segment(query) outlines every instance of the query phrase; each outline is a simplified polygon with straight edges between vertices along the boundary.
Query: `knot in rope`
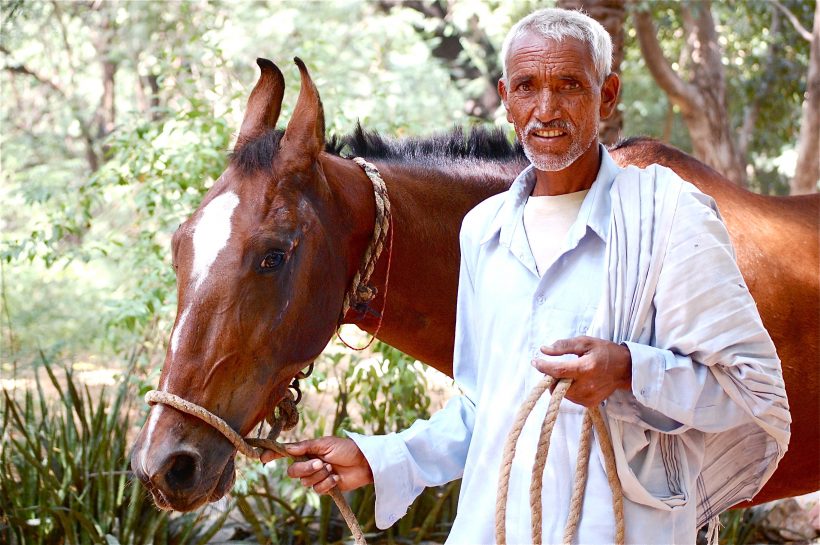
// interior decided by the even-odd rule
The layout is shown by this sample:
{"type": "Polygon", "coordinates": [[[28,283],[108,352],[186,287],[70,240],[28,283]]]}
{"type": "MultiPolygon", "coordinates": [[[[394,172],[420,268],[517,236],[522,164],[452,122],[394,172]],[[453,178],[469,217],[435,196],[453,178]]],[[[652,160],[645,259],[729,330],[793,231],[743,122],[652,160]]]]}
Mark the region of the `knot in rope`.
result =
{"type": "Polygon", "coordinates": [[[270,426],[270,431],[266,439],[274,440],[284,431],[290,431],[298,424],[299,416],[297,405],[301,397],[301,391],[295,398],[292,390],[289,389],[271,414],[266,417],[266,420],[270,426]]]}
{"type": "MultiPolygon", "coordinates": [[[[595,429],[604,458],[606,472],[612,493],[616,527],[615,543],[623,545],[625,541],[625,531],[623,513],[623,493],[617,473],[613,448],[606,424],[598,407],[586,408],[583,420],[569,515],[564,530],[563,543],[569,545],[573,541],[580,519],[588,472],[588,465],[591,448],[592,427],[595,429]]],[[[506,512],[511,470],[517,442],[528,417],[541,397],[552,386],[553,378],[546,375],[533,390],[521,406],[505,443],[500,470],[495,518],[496,542],[500,545],[506,544],[506,512]]],[[[542,485],[552,431],[558,416],[560,404],[572,382],[567,379],[561,379],[557,383],[552,393],[545,418],[541,428],[532,475],[530,490],[531,528],[533,543],[537,545],[542,544],[542,485]]]]}

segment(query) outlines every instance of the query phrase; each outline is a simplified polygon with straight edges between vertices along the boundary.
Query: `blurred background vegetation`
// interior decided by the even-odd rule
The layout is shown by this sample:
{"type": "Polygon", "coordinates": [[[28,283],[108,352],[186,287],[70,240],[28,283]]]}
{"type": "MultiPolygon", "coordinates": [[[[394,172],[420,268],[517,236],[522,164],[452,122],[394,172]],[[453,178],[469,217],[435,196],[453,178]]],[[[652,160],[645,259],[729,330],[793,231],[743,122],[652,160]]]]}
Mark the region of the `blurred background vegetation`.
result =
{"type": "MultiPolygon", "coordinates": [[[[215,538],[280,543],[330,542],[342,538],[341,528],[326,502],[283,479],[281,466],[243,468],[231,499],[201,513],[176,518],[156,512],[127,475],[127,447],[146,412],[138,394],[155,384],[177,305],[168,244],[174,228],[189,215],[223,169],[258,69],[253,60],[260,55],[278,62],[288,83],[281,119],[287,120],[298,91],[298,72],[289,60],[297,55],[307,62],[324,101],[328,133],[345,134],[360,120],[364,127],[399,136],[431,133],[453,126],[505,122],[494,88],[501,71],[498,55],[505,31],[521,16],[554,2],[525,0],[160,2],[156,1],[1,1],[0,6],[0,230],[0,363],[4,388],[0,453],[0,541],[15,543],[203,543],[215,538]]],[[[819,104],[806,82],[820,79],[816,2],[803,0],[691,1],[558,0],[561,7],[584,7],[613,33],[617,43],[616,65],[624,83],[618,118],[601,129],[609,143],[621,136],[651,135],[693,153],[738,183],[761,193],[782,194],[817,191],[819,104]]],[[[435,409],[447,381],[396,350],[377,343],[371,352],[354,356],[333,343],[318,364],[299,433],[308,435],[351,429],[385,432],[400,428],[435,409]]],[[[398,527],[376,538],[389,542],[443,541],[454,513],[458,483],[427,492],[398,527]]],[[[359,492],[352,500],[368,531],[372,531],[372,489],[359,492]]],[[[739,541],[745,514],[728,526],[739,541]]]]}

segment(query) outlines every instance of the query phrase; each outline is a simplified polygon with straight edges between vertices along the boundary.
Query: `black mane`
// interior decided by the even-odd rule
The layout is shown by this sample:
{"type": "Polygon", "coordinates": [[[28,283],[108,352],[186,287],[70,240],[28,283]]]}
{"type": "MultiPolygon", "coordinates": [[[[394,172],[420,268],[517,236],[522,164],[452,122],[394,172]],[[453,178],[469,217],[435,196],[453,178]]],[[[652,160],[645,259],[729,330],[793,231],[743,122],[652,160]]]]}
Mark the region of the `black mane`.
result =
{"type": "Polygon", "coordinates": [[[411,137],[396,139],[382,135],[374,131],[367,131],[358,124],[353,133],[342,138],[342,151],[348,150],[353,155],[371,159],[401,162],[425,162],[430,159],[472,159],[493,161],[514,160],[522,157],[523,151],[517,142],[510,142],[503,130],[497,127],[475,126],[466,133],[460,126],[454,126],[450,131],[422,137],[411,137]]]}
{"type": "MultiPolygon", "coordinates": [[[[523,158],[523,150],[517,141],[511,142],[501,128],[477,126],[466,132],[456,125],[450,131],[423,137],[410,137],[398,139],[382,135],[375,131],[366,131],[358,123],[353,133],[342,137],[332,136],[326,142],[326,152],[343,157],[359,156],[367,159],[425,165],[445,159],[468,159],[488,161],[515,161],[523,158]]],[[[254,139],[244,143],[230,154],[231,164],[245,172],[270,171],[284,131],[280,129],[269,131],[254,139]]]]}

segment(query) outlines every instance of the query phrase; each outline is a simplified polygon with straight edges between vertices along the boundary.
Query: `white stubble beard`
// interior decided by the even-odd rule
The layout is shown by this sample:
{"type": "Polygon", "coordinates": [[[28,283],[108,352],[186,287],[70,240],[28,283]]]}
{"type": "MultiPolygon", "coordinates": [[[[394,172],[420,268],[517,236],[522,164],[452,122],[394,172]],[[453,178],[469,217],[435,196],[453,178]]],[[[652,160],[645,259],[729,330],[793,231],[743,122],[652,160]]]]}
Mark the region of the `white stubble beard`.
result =
{"type": "Polygon", "coordinates": [[[590,139],[586,142],[582,142],[577,138],[573,138],[577,132],[577,128],[573,125],[567,122],[563,123],[562,127],[572,139],[570,147],[564,155],[538,155],[531,149],[525,136],[530,134],[533,131],[542,128],[549,128],[549,124],[544,124],[537,121],[532,121],[523,129],[523,135],[518,135],[526,156],[536,169],[545,172],[553,172],[560,171],[566,168],[576,161],[596,140],[599,134],[599,125],[596,123],[590,139]]]}

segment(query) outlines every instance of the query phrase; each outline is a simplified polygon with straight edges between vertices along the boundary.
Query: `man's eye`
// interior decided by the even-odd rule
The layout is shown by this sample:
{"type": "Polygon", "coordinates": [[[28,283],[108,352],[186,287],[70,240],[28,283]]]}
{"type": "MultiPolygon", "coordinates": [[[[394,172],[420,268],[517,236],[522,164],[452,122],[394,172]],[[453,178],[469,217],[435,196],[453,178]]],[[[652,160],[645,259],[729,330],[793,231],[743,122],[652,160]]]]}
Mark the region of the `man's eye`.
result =
{"type": "Polygon", "coordinates": [[[524,92],[528,92],[532,90],[532,87],[530,83],[522,83],[518,86],[518,90],[524,92]]]}
{"type": "Polygon", "coordinates": [[[568,81],[570,82],[566,82],[564,86],[565,88],[570,90],[577,89],[581,86],[580,85],[577,81],[568,81]]]}
{"type": "Polygon", "coordinates": [[[284,252],[282,251],[277,250],[266,253],[259,265],[259,269],[263,272],[271,271],[281,266],[284,261],[284,252]]]}

